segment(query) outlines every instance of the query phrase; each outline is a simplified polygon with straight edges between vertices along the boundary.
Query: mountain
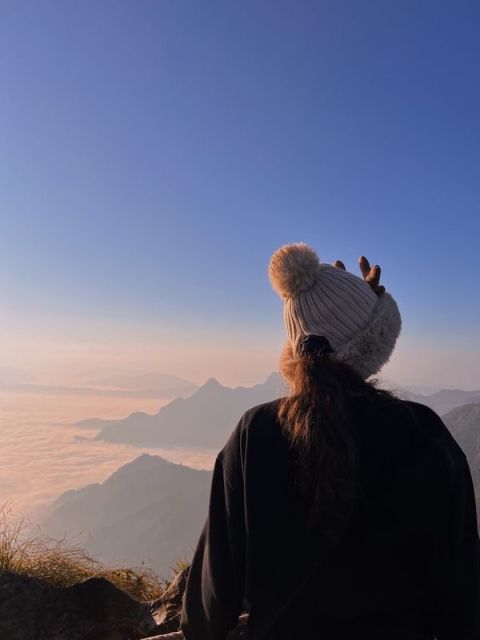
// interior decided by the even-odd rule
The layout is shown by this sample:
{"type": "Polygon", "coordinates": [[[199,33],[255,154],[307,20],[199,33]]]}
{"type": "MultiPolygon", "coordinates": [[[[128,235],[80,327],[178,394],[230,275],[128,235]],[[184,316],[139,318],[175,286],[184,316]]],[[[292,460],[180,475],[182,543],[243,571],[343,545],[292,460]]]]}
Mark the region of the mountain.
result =
{"type": "Polygon", "coordinates": [[[63,538],[64,534],[77,545],[83,546],[91,555],[108,564],[124,564],[139,566],[144,562],[162,575],[169,575],[171,566],[182,557],[189,556],[196,544],[206,517],[211,477],[211,471],[196,470],[185,466],[171,463],[160,457],[145,454],[120,468],[104,482],[64,493],[51,506],[48,514],[41,526],[46,534],[55,538],[63,538]]]}
{"type": "Polygon", "coordinates": [[[424,385],[407,385],[403,388],[410,392],[426,396],[431,395],[441,390],[441,387],[436,387],[424,385]]]}
{"type": "Polygon", "coordinates": [[[475,403],[458,407],[450,411],[441,418],[463,450],[468,460],[475,488],[477,500],[477,513],[480,526],[480,403],[475,403]]]}
{"type": "MultiPolygon", "coordinates": [[[[152,415],[141,412],[134,413],[122,420],[106,421],[95,419],[81,421],[80,425],[102,430],[96,438],[107,441],[126,443],[141,446],[177,446],[211,448],[218,448],[222,445],[244,411],[257,404],[268,401],[285,393],[285,386],[279,374],[274,372],[264,383],[249,387],[230,388],[222,385],[214,378],[210,378],[206,383],[187,398],[177,398],[161,408],[157,414],[152,415]]],[[[442,389],[430,395],[423,395],[401,388],[398,392],[401,397],[426,404],[441,415],[456,407],[471,403],[480,402],[480,391],[468,391],[452,389],[442,389]]]]}
{"type": "Polygon", "coordinates": [[[442,389],[430,395],[425,395],[405,390],[399,394],[403,398],[422,403],[428,406],[441,416],[454,408],[469,404],[480,403],[480,390],[467,391],[459,389],[442,389]]]}
{"type": "MultiPolygon", "coordinates": [[[[221,448],[243,413],[252,406],[272,400],[285,392],[283,384],[279,374],[273,372],[264,383],[249,387],[230,388],[222,385],[214,378],[210,378],[207,382],[188,398],[177,398],[161,408],[157,414],[153,415],[140,412],[135,413],[122,420],[107,422],[97,438],[105,441],[126,443],[141,446],[176,446],[210,448],[221,448]]],[[[82,425],[99,427],[102,423],[96,419],[94,422],[82,421],[82,425]]]]}

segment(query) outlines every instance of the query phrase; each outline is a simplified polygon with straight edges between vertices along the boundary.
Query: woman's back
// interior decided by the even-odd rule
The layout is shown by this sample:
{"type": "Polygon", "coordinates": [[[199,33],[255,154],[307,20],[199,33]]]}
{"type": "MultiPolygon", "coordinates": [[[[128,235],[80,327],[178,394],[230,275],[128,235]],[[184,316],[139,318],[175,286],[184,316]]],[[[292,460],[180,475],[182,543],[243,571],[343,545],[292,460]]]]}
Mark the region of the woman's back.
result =
{"type": "MultiPolygon", "coordinates": [[[[406,633],[405,629],[430,632],[429,638],[441,612],[442,587],[449,592],[443,554],[451,552],[449,537],[453,525],[448,502],[456,481],[463,479],[468,468],[462,453],[436,414],[426,407],[414,403],[392,402],[376,408],[358,403],[356,432],[360,448],[362,507],[343,539],[336,544],[322,537],[321,530],[306,531],[304,514],[295,486],[291,452],[277,421],[278,400],[255,408],[247,412],[220,455],[223,472],[232,489],[244,493],[244,517],[247,524],[245,544],[246,598],[252,603],[251,622],[252,638],[292,637],[293,628],[322,638],[322,627],[359,634],[362,628],[371,635],[377,625],[380,633],[406,633]]],[[[463,597],[467,607],[469,597],[467,581],[463,597]]],[[[466,556],[466,570],[474,559],[466,556]]]]}
{"type": "Polygon", "coordinates": [[[272,262],[285,301],[285,317],[289,340],[281,357],[281,371],[291,386],[291,395],[247,410],[217,458],[213,476],[208,517],[193,558],[184,601],[182,625],[187,640],[222,640],[235,624],[245,598],[250,607],[249,640],[290,640],[304,637],[322,640],[433,640],[480,640],[480,551],[472,480],[465,456],[438,416],[425,405],[400,400],[365,380],[388,360],[401,325],[395,301],[375,283],[375,294],[365,282],[319,262],[306,245],[289,245],[273,255],[272,262]]]}
{"type": "MultiPolygon", "coordinates": [[[[321,529],[306,530],[302,502],[296,489],[291,449],[277,421],[278,400],[248,410],[218,457],[212,489],[210,513],[228,512],[227,524],[221,519],[218,530],[211,520],[201,557],[208,556],[209,572],[203,567],[202,595],[228,594],[224,604],[235,614],[235,594],[242,592],[251,606],[249,629],[251,640],[293,638],[361,638],[410,639],[478,637],[460,635],[460,629],[474,609],[478,576],[478,538],[473,535],[457,539],[454,533],[476,517],[471,482],[465,457],[436,414],[424,405],[399,401],[373,407],[358,400],[356,430],[360,451],[361,508],[343,537],[337,544],[323,536],[321,529]],[[457,558],[453,574],[448,571],[451,557],[457,558]],[[237,586],[226,585],[236,575],[237,586]],[[463,494],[465,504],[456,504],[463,494]],[[448,618],[449,606],[455,607],[448,618]]],[[[195,603],[200,595],[189,590],[185,622],[190,615],[195,620],[195,603]]]]}

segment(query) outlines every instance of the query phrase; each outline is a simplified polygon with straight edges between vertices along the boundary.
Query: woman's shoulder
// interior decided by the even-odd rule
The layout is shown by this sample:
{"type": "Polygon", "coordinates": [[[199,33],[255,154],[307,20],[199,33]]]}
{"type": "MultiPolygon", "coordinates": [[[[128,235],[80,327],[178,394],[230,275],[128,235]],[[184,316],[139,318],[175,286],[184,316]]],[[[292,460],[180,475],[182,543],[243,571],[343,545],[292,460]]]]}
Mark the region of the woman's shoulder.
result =
{"type": "Polygon", "coordinates": [[[273,400],[252,406],[242,414],[222,451],[225,453],[233,448],[244,447],[254,439],[256,440],[263,437],[270,437],[280,433],[279,425],[277,415],[281,397],[273,400]]]}
{"type": "Polygon", "coordinates": [[[443,442],[447,445],[456,445],[456,442],[439,414],[427,405],[416,401],[406,400],[401,400],[403,406],[409,411],[413,418],[415,424],[422,428],[427,437],[434,440],[443,442]]]}
{"type": "Polygon", "coordinates": [[[401,415],[409,415],[410,429],[413,436],[413,441],[418,451],[422,450],[435,453],[435,456],[443,461],[443,464],[451,468],[463,465],[466,459],[465,455],[462,449],[448,429],[440,415],[439,415],[429,406],[420,402],[408,400],[401,400],[396,405],[396,410],[401,415]]]}
{"type": "MultiPolygon", "coordinates": [[[[253,452],[253,457],[260,455],[267,449],[271,452],[275,447],[274,443],[283,440],[277,419],[278,408],[281,398],[253,406],[242,414],[235,427],[224,446],[218,454],[217,459],[221,464],[232,485],[237,484],[247,457],[247,450],[253,452]]],[[[252,452],[249,457],[252,458],[252,452]]]]}
{"type": "Polygon", "coordinates": [[[270,401],[255,405],[250,408],[243,413],[241,420],[245,428],[249,429],[252,425],[260,423],[265,424],[271,422],[276,422],[280,403],[283,398],[277,398],[270,401]]]}
{"type": "Polygon", "coordinates": [[[358,436],[364,447],[374,455],[381,455],[391,461],[409,461],[433,458],[441,458],[451,462],[458,461],[464,456],[463,452],[439,415],[431,408],[425,404],[419,402],[403,399],[396,396],[379,396],[373,403],[362,400],[357,405],[357,416],[359,423],[358,436]]]}
{"type": "Polygon", "coordinates": [[[259,437],[275,435],[280,432],[277,416],[281,397],[273,400],[252,406],[242,414],[229,440],[248,442],[259,437]]]}

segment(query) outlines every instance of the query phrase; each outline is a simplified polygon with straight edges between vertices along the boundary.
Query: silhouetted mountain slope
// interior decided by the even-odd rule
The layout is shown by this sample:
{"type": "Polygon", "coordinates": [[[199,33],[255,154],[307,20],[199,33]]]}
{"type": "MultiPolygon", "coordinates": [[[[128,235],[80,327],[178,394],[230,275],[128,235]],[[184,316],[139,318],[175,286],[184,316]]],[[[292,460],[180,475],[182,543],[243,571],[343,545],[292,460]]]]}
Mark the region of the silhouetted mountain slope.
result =
{"type": "Polygon", "coordinates": [[[431,408],[440,415],[447,413],[453,408],[462,406],[466,404],[480,403],[480,390],[468,391],[457,389],[443,389],[431,395],[422,395],[408,391],[401,394],[404,398],[425,404],[431,408]]]}
{"type": "MultiPolygon", "coordinates": [[[[211,448],[218,448],[222,446],[244,412],[253,406],[273,399],[285,392],[280,376],[274,373],[264,383],[249,387],[228,388],[222,385],[213,377],[188,398],[178,398],[161,408],[156,415],[141,413],[135,413],[122,420],[109,422],[96,438],[104,440],[146,446],[177,446],[211,448]]],[[[90,421],[83,421],[84,425],[88,426],[90,421]]],[[[93,423],[98,427],[100,422],[93,423]]]]}
{"type": "Polygon", "coordinates": [[[121,467],[102,484],[93,484],[81,489],[64,493],[54,502],[48,515],[43,522],[45,533],[59,539],[65,535],[74,542],[85,547],[90,554],[107,563],[139,565],[143,562],[166,576],[175,562],[186,555],[190,556],[199,536],[206,514],[212,472],[197,470],[169,462],[158,456],[143,455],[130,463],[121,467]]]}
{"type": "Polygon", "coordinates": [[[468,460],[474,482],[477,500],[477,514],[480,522],[480,403],[470,404],[455,408],[442,417],[445,424],[463,450],[468,460]]]}

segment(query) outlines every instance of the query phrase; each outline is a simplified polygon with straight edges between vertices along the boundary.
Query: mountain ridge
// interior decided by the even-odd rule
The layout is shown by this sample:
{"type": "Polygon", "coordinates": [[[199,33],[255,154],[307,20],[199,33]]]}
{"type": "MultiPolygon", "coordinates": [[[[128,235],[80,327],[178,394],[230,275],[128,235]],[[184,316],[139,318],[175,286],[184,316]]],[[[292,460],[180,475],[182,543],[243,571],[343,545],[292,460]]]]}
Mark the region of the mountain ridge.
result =
{"type": "MultiPolygon", "coordinates": [[[[192,394],[185,398],[175,398],[161,408],[154,414],[136,412],[119,420],[110,420],[103,422],[97,419],[82,420],[78,425],[99,429],[96,439],[111,442],[117,442],[140,446],[160,447],[165,446],[176,446],[204,448],[219,448],[226,439],[243,413],[251,407],[276,398],[286,393],[286,385],[278,372],[272,372],[264,382],[248,387],[243,386],[229,387],[222,384],[212,376],[192,394]]],[[[441,415],[455,407],[474,402],[480,402],[480,390],[442,389],[426,396],[403,389],[397,389],[396,393],[401,397],[425,404],[441,415]]]]}
{"type": "Polygon", "coordinates": [[[86,548],[90,554],[107,564],[127,564],[135,566],[146,564],[162,575],[167,575],[174,562],[190,553],[197,541],[206,515],[212,472],[170,462],[159,456],[144,454],[114,471],[105,481],[61,494],[52,504],[41,524],[44,533],[56,539],[65,537],[86,548]]]}
{"type": "MultiPolygon", "coordinates": [[[[233,429],[243,413],[251,407],[276,398],[286,389],[278,372],[269,376],[264,382],[250,387],[239,386],[234,388],[224,386],[214,378],[210,378],[188,398],[176,398],[164,406],[154,415],[138,412],[120,420],[108,422],[95,439],[113,442],[119,442],[141,446],[178,446],[208,448],[220,448],[233,429]]],[[[81,421],[85,427],[92,423],[81,421]]],[[[97,427],[103,424],[96,421],[97,427]]]]}

